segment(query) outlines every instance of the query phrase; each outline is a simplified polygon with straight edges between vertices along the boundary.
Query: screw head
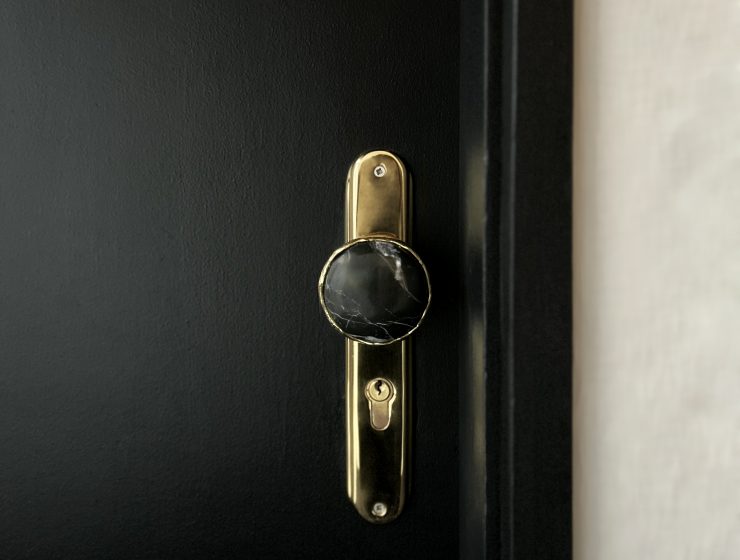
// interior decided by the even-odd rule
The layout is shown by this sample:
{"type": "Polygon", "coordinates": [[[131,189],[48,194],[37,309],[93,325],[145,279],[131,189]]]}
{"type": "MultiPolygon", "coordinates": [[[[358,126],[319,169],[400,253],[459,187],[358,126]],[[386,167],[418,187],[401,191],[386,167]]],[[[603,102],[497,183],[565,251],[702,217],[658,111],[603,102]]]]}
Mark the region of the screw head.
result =
{"type": "Polygon", "coordinates": [[[387,170],[385,165],[383,164],[379,164],[374,168],[373,173],[376,177],[380,178],[384,176],[385,176],[387,170]]]}
{"type": "Polygon", "coordinates": [[[374,516],[379,517],[384,517],[387,513],[388,509],[386,505],[381,502],[376,502],[372,507],[371,511],[374,516]]]}

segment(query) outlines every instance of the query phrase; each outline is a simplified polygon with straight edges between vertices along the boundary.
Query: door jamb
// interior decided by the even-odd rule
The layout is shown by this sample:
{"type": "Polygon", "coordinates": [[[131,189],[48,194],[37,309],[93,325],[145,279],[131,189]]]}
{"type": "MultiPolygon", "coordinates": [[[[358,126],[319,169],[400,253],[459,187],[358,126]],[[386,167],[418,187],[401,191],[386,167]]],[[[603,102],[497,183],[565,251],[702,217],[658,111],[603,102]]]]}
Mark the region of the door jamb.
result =
{"type": "Polygon", "coordinates": [[[461,334],[460,417],[460,558],[527,560],[534,558],[570,559],[572,546],[571,465],[571,383],[572,348],[571,210],[572,0],[543,3],[532,0],[470,0],[461,3],[460,145],[464,307],[461,334]]]}

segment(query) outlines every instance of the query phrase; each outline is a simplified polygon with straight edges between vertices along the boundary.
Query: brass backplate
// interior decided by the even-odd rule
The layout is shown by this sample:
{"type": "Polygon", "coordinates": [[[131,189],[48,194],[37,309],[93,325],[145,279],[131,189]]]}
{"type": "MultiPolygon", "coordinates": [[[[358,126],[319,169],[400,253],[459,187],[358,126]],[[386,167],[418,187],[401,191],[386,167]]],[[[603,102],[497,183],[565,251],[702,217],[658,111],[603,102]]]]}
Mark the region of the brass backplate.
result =
{"type": "MultiPolygon", "coordinates": [[[[349,498],[362,517],[373,523],[384,523],[395,519],[402,511],[407,490],[409,462],[410,360],[410,342],[406,339],[385,346],[373,346],[346,339],[347,459],[347,486],[349,498]],[[392,400],[382,412],[390,416],[375,428],[371,419],[371,401],[366,391],[368,382],[380,377],[392,385],[392,400]]],[[[346,241],[367,237],[388,237],[405,242],[409,242],[410,188],[407,173],[403,163],[394,155],[385,151],[373,151],[360,156],[350,168],[347,181],[346,202],[346,241]]]]}

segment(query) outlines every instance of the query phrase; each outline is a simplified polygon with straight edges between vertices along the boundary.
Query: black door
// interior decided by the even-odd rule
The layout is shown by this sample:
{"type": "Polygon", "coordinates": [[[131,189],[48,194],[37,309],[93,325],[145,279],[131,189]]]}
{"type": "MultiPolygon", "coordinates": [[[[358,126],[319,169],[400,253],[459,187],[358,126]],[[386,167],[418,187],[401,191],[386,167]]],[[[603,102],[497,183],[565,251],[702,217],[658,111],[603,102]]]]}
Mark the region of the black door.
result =
{"type": "Polygon", "coordinates": [[[0,8],[0,493],[0,558],[455,558],[458,554],[458,328],[461,322],[458,157],[459,3],[408,1],[400,2],[4,2],[0,8]],[[414,180],[414,246],[427,263],[435,293],[429,314],[415,341],[412,487],[403,516],[388,526],[373,526],[359,517],[345,496],[343,339],[325,322],[316,295],[317,277],[328,254],[343,242],[344,182],[347,168],[358,154],[373,148],[392,150],[405,161],[414,180]]]}

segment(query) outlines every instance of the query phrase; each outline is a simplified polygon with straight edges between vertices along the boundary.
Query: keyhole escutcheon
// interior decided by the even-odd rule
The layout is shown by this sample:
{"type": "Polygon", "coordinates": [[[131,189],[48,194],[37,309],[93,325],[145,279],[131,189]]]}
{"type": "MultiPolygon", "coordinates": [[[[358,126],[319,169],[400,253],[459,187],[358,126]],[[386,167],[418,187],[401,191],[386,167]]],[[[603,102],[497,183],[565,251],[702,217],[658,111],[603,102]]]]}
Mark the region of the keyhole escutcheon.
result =
{"type": "Polygon", "coordinates": [[[383,378],[375,378],[368,382],[365,389],[365,394],[368,400],[369,406],[370,423],[373,429],[380,431],[387,429],[390,423],[393,402],[395,399],[395,389],[390,381],[383,378]]]}

